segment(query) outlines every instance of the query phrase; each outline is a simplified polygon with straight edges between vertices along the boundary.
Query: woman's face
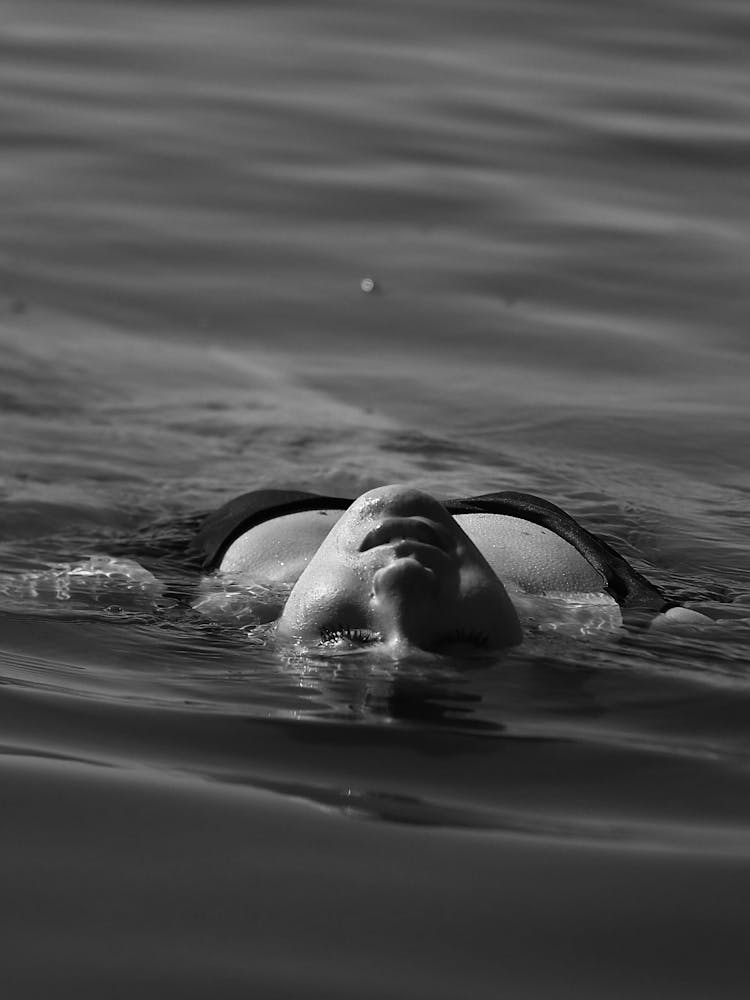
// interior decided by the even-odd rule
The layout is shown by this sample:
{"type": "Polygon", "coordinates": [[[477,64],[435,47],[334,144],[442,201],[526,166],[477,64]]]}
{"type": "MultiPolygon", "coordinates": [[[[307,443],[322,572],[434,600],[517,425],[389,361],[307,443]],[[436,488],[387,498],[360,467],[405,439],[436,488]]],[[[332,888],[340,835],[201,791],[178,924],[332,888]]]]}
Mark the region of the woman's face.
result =
{"type": "Polygon", "coordinates": [[[505,589],[480,552],[438,500],[426,493],[401,485],[379,487],[359,497],[337,522],[301,575],[290,594],[279,623],[280,633],[307,641],[324,642],[382,642],[392,648],[411,647],[435,651],[459,642],[489,648],[513,645],[522,639],[518,619],[505,589]]]}

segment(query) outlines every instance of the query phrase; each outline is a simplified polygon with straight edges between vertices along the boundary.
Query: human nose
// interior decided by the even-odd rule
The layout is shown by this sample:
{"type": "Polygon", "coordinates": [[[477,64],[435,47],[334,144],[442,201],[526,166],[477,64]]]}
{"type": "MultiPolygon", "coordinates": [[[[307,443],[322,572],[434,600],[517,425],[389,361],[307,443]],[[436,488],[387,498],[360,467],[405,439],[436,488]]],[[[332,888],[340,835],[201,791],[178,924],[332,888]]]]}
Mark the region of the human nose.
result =
{"type": "Polygon", "coordinates": [[[373,609],[378,622],[378,628],[387,641],[406,641],[423,646],[434,626],[434,597],[438,584],[434,573],[428,568],[413,559],[402,559],[386,565],[375,574],[373,581],[373,609]]]}

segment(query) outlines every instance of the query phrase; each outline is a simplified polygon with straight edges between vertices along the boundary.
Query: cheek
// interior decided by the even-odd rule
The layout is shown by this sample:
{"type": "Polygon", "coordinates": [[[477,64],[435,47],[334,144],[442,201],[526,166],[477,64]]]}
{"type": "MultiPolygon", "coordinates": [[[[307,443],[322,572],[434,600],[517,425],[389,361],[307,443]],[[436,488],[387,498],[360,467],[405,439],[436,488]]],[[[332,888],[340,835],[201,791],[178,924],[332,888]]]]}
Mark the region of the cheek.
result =
{"type": "Polygon", "coordinates": [[[346,573],[329,573],[303,574],[291,592],[280,621],[286,628],[309,633],[318,630],[321,626],[332,627],[336,626],[361,627],[367,624],[368,602],[358,579],[346,573]]]}
{"type": "Polygon", "coordinates": [[[479,554],[475,557],[473,553],[469,553],[462,559],[459,574],[459,586],[463,595],[474,595],[488,589],[493,591],[499,582],[498,576],[485,560],[479,554]]]}

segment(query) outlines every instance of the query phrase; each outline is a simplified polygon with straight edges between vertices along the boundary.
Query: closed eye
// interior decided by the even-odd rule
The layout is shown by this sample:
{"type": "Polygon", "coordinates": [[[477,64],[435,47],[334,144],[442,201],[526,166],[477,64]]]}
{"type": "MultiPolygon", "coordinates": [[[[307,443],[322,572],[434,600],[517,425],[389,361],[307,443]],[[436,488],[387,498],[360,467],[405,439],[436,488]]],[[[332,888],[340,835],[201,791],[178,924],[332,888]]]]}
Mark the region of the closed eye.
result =
{"type": "Polygon", "coordinates": [[[343,639],[360,644],[366,644],[380,641],[381,637],[379,633],[371,631],[367,629],[342,626],[335,626],[327,628],[321,628],[320,633],[321,644],[333,644],[343,639]]]}

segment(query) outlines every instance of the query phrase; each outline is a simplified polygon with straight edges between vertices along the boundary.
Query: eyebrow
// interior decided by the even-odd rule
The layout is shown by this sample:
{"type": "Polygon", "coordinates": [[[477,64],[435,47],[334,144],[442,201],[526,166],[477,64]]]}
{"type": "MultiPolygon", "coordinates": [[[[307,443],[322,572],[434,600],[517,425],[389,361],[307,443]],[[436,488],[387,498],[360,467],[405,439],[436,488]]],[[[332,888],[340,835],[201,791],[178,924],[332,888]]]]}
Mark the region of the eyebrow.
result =
{"type": "Polygon", "coordinates": [[[487,647],[489,640],[489,634],[480,630],[474,630],[458,628],[443,637],[439,643],[464,642],[482,648],[487,647]]]}

